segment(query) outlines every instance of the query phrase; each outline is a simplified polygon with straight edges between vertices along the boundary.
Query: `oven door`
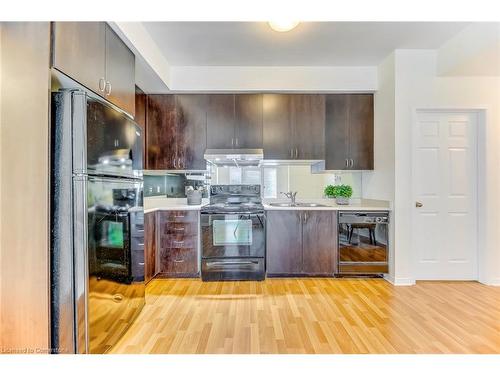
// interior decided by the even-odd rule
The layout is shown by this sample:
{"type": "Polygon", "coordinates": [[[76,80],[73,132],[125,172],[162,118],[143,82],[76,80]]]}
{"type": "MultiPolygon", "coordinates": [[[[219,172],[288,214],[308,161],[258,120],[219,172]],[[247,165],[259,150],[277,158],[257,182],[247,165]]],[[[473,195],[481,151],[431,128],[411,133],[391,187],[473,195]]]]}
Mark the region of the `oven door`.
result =
{"type": "Polygon", "coordinates": [[[201,214],[202,241],[202,258],[206,259],[215,258],[257,258],[265,256],[265,214],[201,214]]]}

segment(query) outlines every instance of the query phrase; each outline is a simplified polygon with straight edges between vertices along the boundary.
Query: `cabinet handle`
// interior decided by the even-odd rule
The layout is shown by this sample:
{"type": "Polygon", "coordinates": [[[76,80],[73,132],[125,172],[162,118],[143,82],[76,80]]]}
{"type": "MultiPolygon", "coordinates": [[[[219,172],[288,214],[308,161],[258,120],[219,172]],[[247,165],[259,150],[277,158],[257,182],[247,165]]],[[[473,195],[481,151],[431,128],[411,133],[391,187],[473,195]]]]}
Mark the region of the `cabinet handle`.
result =
{"type": "Polygon", "coordinates": [[[173,161],[173,165],[175,170],[177,168],[176,164],[176,160],[178,159],[174,158],[173,161]]]}
{"type": "Polygon", "coordinates": [[[350,167],[352,168],[354,163],[352,158],[351,160],[350,158],[350,167]]]}
{"type": "Polygon", "coordinates": [[[308,215],[307,212],[304,212],[304,223],[306,223],[308,219],[308,215]]]}
{"type": "Polygon", "coordinates": [[[232,143],[232,147],[234,147],[234,138],[232,138],[232,142],[230,143],[232,143]]]}
{"type": "Polygon", "coordinates": [[[106,83],[104,78],[100,78],[99,81],[99,87],[98,85],[99,91],[104,92],[104,91],[106,87],[106,83]]]}
{"type": "Polygon", "coordinates": [[[175,260],[172,262],[177,263],[181,263],[185,261],[183,260],[175,260]]]}
{"type": "Polygon", "coordinates": [[[112,90],[111,84],[108,80],[105,85],[105,93],[108,97],[110,95],[112,90]]]}
{"type": "Polygon", "coordinates": [[[239,138],[235,138],[235,143],[238,148],[238,146],[239,140],[237,139],[239,138]]]}
{"type": "Polygon", "coordinates": [[[295,159],[298,159],[298,148],[296,148],[295,151],[295,159]]]}
{"type": "Polygon", "coordinates": [[[293,159],[293,148],[291,148],[290,151],[290,158],[293,159]]]}
{"type": "Polygon", "coordinates": [[[345,159],[345,167],[348,168],[349,168],[349,160],[347,159],[345,159]]]}

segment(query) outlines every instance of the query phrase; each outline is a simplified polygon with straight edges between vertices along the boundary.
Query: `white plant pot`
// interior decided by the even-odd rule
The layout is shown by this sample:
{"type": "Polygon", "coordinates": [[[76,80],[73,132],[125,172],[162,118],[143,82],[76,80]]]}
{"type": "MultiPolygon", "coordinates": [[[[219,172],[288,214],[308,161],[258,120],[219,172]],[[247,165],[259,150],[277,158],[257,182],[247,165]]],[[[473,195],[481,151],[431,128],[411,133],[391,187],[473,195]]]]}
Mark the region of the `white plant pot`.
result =
{"type": "Polygon", "coordinates": [[[343,197],[336,197],[335,200],[336,198],[336,203],[339,205],[348,205],[349,203],[349,198],[343,197]]]}

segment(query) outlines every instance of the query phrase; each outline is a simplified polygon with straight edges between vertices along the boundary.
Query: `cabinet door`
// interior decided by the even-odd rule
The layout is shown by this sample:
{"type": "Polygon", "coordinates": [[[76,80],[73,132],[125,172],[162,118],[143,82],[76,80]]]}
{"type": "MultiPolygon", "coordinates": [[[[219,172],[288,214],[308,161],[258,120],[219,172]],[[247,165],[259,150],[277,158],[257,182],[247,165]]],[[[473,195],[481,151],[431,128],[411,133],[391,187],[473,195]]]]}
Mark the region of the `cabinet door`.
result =
{"type": "Polygon", "coordinates": [[[300,215],[301,211],[289,210],[282,210],[280,211],[268,211],[267,214],[266,242],[267,246],[266,250],[267,256],[267,274],[300,274],[302,270],[302,235],[300,215]]]}
{"type": "Polygon", "coordinates": [[[325,112],[325,143],[326,147],[325,152],[325,168],[331,170],[340,170],[348,168],[349,124],[349,94],[333,94],[331,95],[326,95],[325,112]]]}
{"type": "Polygon", "coordinates": [[[263,137],[262,100],[262,94],[236,94],[235,97],[235,148],[259,149],[263,148],[263,137]]]}
{"type": "Polygon", "coordinates": [[[198,249],[199,239],[198,235],[199,219],[199,214],[195,211],[159,211],[157,228],[158,232],[158,272],[170,277],[192,277],[198,275],[199,266],[198,255],[198,249]]]}
{"type": "Polygon", "coordinates": [[[264,159],[277,160],[287,160],[293,158],[291,141],[292,137],[291,131],[290,102],[290,95],[282,94],[263,94],[263,132],[264,154],[264,159]]]}
{"type": "Polygon", "coordinates": [[[136,86],[135,102],[135,106],[136,110],[134,118],[135,122],[141,127],[142,133],[142,144],[143,156],[142,161],[143,159],[143,169],[147,169],[147,161],[146,154],[147,156],[146,147],[146,114],[147,100],[147,96],[141,89],[136,86]]]}
{"type": "Polygon", "coordinates": [[[207,132],[206,121],[206,113],[207,95],[177,95],[177,155],[179,159],[179,169],[202,170],[206,170],[206,162],[204,158],[204,154],[206,147],[207,132]]]}
{"type": "Polygon", "coordinates": [[[145,282],[147,282],[155,276],[156,272],[156,212],[152,212],[150,213],[146,213],[144,217],[144,226],[145,230],[144,233],[144,247],[145,255],[144,253],[145,265],[145,282]]]}
{"type": "Polygon", "coordinates": [[[234,131],[235,119],[234,94],[214,94],[208,96],[207,119],[207,148],[212,149],[230,149],[234,147],[234,140],[235,136],[234,131]]]}
{"type": "Polygon", "coordinates": [[[325,96],[320,94],[298,94],[290,96],[291,104],[292,140],[292,146],[295,159],[304,160],[324,160],[325,155],[324,151],[325,147],[325,96]]]}
{"type": "Polygon", "coordinates": [[[374,167],[373,145],[374,141],[374,131],[373,94],[353,94],[349,96],[349,158],[352,160],[350,169],[361,170],[372,170],[374,167]]]}
{"type": "Polygon", "coordinates": [[[336,231],[337,233],[336,216],[334,211],[303,211],[304,220],[303,227],[303,244],[302,248],[303,256],[303,272],[312,275],[334,275],[336,267],[337,240],[336,231]]]}
{"type": "Polygon", "coordinates": [[[176,102],[174,95],[148,95],[147,122],[147,132],[146,136],[147,148],[147,165],[149,170],[159,170],[174,169],[177,164],[176,159],[176,102]]]}
{"type": "Polygon", "coordinates": [[[104,97],[105,69],[105,22],[53,22],[53,59],[52,64],[56,68],[88,88],[104,97]]]}
{"type": "Polygon", "coordinates": [[[106,92],[106,96],[108,100],[133,116],[135,113],[135,56],[124,43],[108,25],[106,25],[106,79],[107,83],[106,92]]]}

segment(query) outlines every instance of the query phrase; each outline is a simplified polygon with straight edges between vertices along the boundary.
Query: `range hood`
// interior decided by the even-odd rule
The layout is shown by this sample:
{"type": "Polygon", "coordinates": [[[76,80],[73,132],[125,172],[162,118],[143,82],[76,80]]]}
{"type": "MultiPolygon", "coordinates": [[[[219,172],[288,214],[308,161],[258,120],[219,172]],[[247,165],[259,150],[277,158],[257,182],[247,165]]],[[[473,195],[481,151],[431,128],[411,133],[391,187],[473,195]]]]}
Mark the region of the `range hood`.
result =
{"type": "Polygon", "coordinates": [[[238,167],[249,166],[258,166],[263,159],[264,154],[262,149],[206,149],[204,156],[205,160],[210,163],[219,166],[234,166],[238,167]]]}

